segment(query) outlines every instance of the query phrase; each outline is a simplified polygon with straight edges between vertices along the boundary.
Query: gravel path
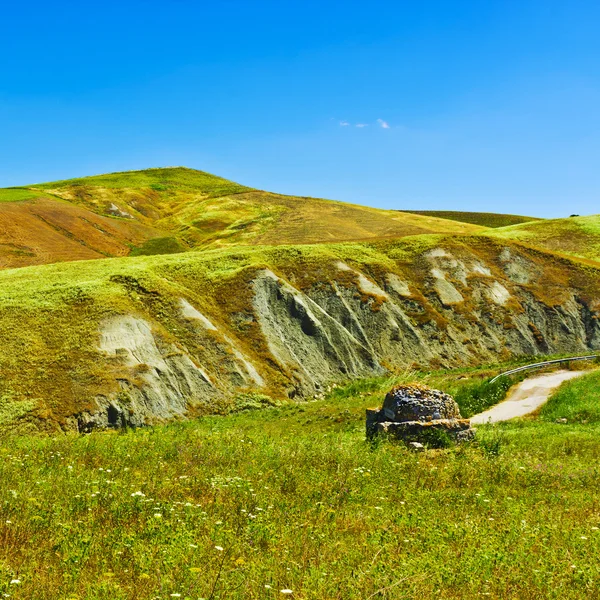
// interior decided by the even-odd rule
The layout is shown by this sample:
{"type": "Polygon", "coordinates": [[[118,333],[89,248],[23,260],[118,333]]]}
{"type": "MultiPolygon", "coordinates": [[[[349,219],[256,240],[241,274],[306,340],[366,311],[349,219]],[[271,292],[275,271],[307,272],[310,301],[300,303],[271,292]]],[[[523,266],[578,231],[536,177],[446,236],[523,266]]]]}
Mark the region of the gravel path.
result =
{"type": "Polygon", "coordinates": [[[562,370],[529,378],[520,383],[513,388],[506,399],[493,407],[471,418],[471,424],[475,425],[503,421],[526,415],[534,411],[546,402],[551,394],[564,381],[583,375],[590,371],[574,371],[562,370]]]}

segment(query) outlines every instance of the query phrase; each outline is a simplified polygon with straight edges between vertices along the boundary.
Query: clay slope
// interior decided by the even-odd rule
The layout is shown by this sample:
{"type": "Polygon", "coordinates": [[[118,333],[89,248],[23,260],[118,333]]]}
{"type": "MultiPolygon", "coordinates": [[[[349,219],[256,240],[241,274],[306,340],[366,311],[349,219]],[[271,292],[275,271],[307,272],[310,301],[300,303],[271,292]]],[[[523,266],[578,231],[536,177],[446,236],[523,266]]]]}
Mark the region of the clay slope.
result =
{"type": "Polygon", "coordinates": [[[326,200],[282,195],[252,189],[204,172],[183,168],[166,168],[113,174],[0,190],[0,268],[116,256],[161,254],[235,245],[274,244],[299,244],[386,238],[435,233],[451,233],[462,234],[483,231],[481,227],[437,218],[382,210],[326,200]]]}
{"type": "Polygon", "coordinates": [[[241,248],[166,256],[102,260],[0,272],[0,427],[7,429],[84,429],[128,424],[137,426],[219,410],[236,402],[263,402],[265,397],[302,399],[320,394],[329,384],[416,366],[427,368],[473,364],[516,355],[583,352],[600,347],[600,272],[595,268],[507,243],[479,237],[429,237],[388,242],[288,247],[241,248]]]}

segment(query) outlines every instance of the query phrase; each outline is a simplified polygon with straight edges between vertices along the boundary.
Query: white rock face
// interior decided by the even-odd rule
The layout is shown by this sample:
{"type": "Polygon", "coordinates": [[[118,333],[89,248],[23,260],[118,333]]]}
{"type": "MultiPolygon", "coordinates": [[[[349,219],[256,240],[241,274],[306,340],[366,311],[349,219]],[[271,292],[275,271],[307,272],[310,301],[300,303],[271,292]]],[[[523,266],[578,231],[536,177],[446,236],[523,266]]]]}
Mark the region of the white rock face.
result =
{"type": "Polygon", "coordinates": [[[360,339],[315,302],[269,270],[263,270],[254,281],[254,307],[264,336],[271,354],[283,368],[300,372],[303,386],[310,394],[321,388],[323,383],[342,374],[359,377],[364,372],[383,372],[373,355],[373,351],[365,340],[360,339]]]}
{"type": "Polygon", "coordinates": [[[359,290],[366,294],[368,294],[388,298],[388,294],[380,287],[375,283],[369,279],[363,274],[353,269],[346,264],[340,261],[336,264],[339,270],[353,272],[357,277],[359,290]]]}
{"type": "Polygon", "coordinates": [[[142,319],[126,315],[111,318],[104,322],[100,331],[99,350],[108,355],[118,357],[123,367],[136,368],[135,377],[142,385],[135,385],[124,379],[120,380],[122,391],[113,397],[97,397],[98,411],[80,416],[80,429],[96,426],[102,427],[131,425],[137,426],[186,415],[190,407],[206,401],[215,392],[212,383],[204,370],[195,365],[189,356],[172,345],[160,348],[148,323],[142,319]]]}
{"type": "MultiPolygon", "coordinates": [[[[243,366],[246,374],[253,383],[261,387],[264,386],[264,381],[254,366],[241,352],[236,346],[235,342],[224,334],[222,338],[226,341],[235,357],[243,366]]],[[[186,300],[182,298],[180,301],[180,309],[181,313],[185,318],[195,320],[201,323],[208,331],[218,331],[211,321],[201,313],[186,300]]],[[[241,373],[242,377],[245,374],[241,373]]]]}
{"type": "Polygon", "coordinates": [[[490,288],[487,288],[485,292],[487,298],[493,302],[498,305],[503,306],[511,296],[509,292],[503,285],[496,281],[495,281],[490,288]]]}
{"type": "Polygon", "coordinates": [[[393,273],[388,273],[386,276],[387,283],[391,289],[401,296],[406,297],[410,297],[411,295],[410,289],[408,284],[404,281],[397,275],[393,273]]]}
{"type": "Polygon", "coordinates": [[[427,258],[441,258],[452,257],[453,259],[452,255],[442,248],[435,248],[428,252],[426,255],[427,258]]]}
{"type": "Polygon", "coordinates": [[[207,318],[194,307],[185,299],[181,298],[180,301],[180,310],[182,315],[186,318],[196,320],[202,323],[205,328],[209,330],[216,331],[217,329],[208,318],[207,318]]]}
{"type": "Polygon", "coordinates": [[[474,262],[471,266],[471,272],[477,274],[488,276],[491,276],[491,272],[490,269],[486,267],[479,262],[474,262]]]}
{"type": "Polygon", "coordinates": [[[438,268],[431,268],[431,274],[435,279],[434,284],[434,288],[439,297],[442,304],[446,306],[459,303],[464,301],[464,297],[462,295],[451,282],[447,281],[445,272],[438,268]]]}
{"type": "Polygon", "coordinates": [[[450,305],[459,303],[464,301],[464,297],[462,295],[454,285],[443,277],[439,277],[435,279],[434,288],[438,295],[443,305],[450,305]]]}
{"type": "Polygon", "coordinates": [[[237,360],[243,365],[248,375],[254,384],[260,387],[263,387],[265,383],[264,380],[258,372],[254,365],[248,360],[236,346],[234,341],[229,338],[228,336],[224,336],[225,341],[229,344],[232,351],[237,360]]]}

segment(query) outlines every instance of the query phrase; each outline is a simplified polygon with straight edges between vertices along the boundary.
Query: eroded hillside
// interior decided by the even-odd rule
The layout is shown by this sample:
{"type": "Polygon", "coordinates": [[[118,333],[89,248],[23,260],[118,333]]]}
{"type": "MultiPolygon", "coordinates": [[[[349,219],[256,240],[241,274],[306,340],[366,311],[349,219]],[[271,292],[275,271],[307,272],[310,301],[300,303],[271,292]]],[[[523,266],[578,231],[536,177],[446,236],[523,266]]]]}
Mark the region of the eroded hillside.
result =
{"type": "Polygon", "coordinates": [[[94,261],[11,270],[0,273],[0,399],[0,425],[4,428],[85,430],[97,426],[151,423],[206,412],[218,412],[246,393],[279,399],[317,396],[329,384],[413,366],[434,367],[475,364],[516,355],[581,352],[600,347],[600,331],[597,318],[600,305],[599,271],[594,267],[486,237],[423,236],[388,242],[223,249],[196,253],[94,261]]]}

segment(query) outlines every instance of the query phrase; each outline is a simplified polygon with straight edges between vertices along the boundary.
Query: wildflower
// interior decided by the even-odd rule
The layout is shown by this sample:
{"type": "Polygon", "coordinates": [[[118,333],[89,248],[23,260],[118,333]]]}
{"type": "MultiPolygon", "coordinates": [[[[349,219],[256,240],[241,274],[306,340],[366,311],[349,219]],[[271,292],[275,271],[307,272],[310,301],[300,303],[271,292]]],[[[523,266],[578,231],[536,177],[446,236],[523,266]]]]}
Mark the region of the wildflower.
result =
{"type": "Polygon", "coordinates": [[[178,598],[182,596],[181,595],[180,593],[173,593],[169,595],[171,596],[170,597],[178,598]]]}
{"type": "Polygon", "coordinates": [[[283,589],[279,591],[283,594],[289,595],[293,594],[293,591],[290,589],[283,589]]]}
{"type": "Polygon", "coordinates": [[[162,518],[162,514],[160,513],[154,513],[154,517],[157,518],[162,518]]]}
{"type": "Polygon", "coordinates": [[[222,552],[224,550],[223,547],[219,546],[215,546],[215,549],[220,552],[222,552]]]}
{"type": "Polygon", "coordinates": [[[140,497],[145,497],[145,495],[144,493],[140,491],[137,491],[133,493],[130,495],[133,497],[139,496],[140,497]]]}
{"type": "Polygon", "coordinates": [[[21,580],[19,579],[14,579],[10,581],[10,585],[17,585],[21,584],[21,580]]]}
{"type": "Polygon", "coordinates": [[[194,549],[197,549],[198,547],[198,546],[194,544],[190,544],[189,546],[194,549]]]}
{"type": "Polygon", "coordinates": [[[589,539],[585,536],[580,536],[580,539],[585,540],[589,539]]]}
{"type": "Polygon", "coordinates": [[[265,589],[271,589],[271,586],[267,584],[264,585],[265,589]]]}

